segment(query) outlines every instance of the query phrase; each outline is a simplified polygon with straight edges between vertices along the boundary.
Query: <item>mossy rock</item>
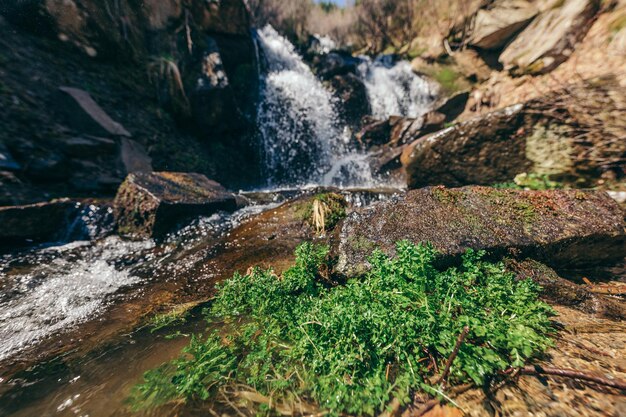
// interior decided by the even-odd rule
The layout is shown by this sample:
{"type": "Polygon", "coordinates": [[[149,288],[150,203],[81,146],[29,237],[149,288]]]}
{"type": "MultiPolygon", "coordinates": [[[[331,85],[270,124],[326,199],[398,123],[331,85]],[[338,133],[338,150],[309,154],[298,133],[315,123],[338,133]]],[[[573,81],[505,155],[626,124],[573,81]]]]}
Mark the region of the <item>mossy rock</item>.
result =
{"type": "Polygon", "coordinates": [[[493,258],[505,256],[533,257],[555,267],[589,266],[620,261],[626,252],[626,234],[623,213],[617,203],[605,193],[597,191],[563,190],[529,191],[473,186],[454,189],[442,187],[429,187],[408,192],[403,199],[384,202],[350,214],[344,222],[339,236],[333,243],[333,255],[338,258],[337,272],[348,277],[368,269],[367,255],[374,246],[388,253],[394,253],[394,243],[400,240],[409,240],[416,243],[430,241],[441,254],[441,263],[456,262],[466,249],[486,250],[493,258]]]}

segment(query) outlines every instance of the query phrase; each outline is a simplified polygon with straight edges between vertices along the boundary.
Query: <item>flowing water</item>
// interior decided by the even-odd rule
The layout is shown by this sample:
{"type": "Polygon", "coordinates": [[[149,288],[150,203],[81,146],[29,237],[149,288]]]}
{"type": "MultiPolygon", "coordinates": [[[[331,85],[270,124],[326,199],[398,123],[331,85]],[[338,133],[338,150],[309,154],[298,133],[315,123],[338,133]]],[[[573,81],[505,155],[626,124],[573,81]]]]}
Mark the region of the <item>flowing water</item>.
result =
{"type": "MultiPolygon", "coordinates": [[[[290,42],[275,31],[270,25],[258,32],[258,41],[265,69],[261,75],[261,102],[259,106],[257,121],[260,133],[265,170],[264,174],[269,186],[294,186],[313,183],[328,186],[373,188],[390,185],[386,178],[374,175],[370,166],[367,152],[355,146],[350,129],[338,116],[340,103],[315,75],[290,42]]],[[[433,95],[428,82],[411,71],[410,63],[406,61],[395,62],[387,56],[374,60],[362,56],[357,74],[365,85],[374,117],[384,119],[393,116],[418,117],[429,111],[433,101],[433,95]]],[[[334,45],[326,38],[320,44],[322,51],[329,51],[334,45]]]]}
{"type": "MultiPolygon", "coordinates": [[[[341,104],[315,75],[290,43],[269,26],[257,33],[261,73],[261,100],[258,107],[257,121],[269,192],[263,194],[258,202],[231,215],[220,213],[208,218],[200,218],[158,243],[153,241],[129,242],[112,235],[111,211],[94,205],[86,207],[71,226],[62,242],[0,257],[0,416],[85,416],[98,417],[122,415],[128,411],[125,400],[143,372],[177,356],[187,338],[170,339],[137,327],[137,322],[128,319],[146,311],[153,302],[162,304],[171,293],[197,287],[197,281],[206,281],[205,287],[212,285],[217,272],[203,269],[201,274],[190,276],[188,271],[211,254],[211,243],[225,236],[242,221],[314,186],[384,188],[396,186],[372,173],[368,153],[354,145],[353,133],[337,115],[341,104]],[[48,360],[52,351],[58,360],[46,361],[33,368],[24,367],[21,359],[41,354],[48,360]],[[12,367],[21,370],[17,375],[12,367]]],[[[384,118],[394,115],[417,117],[429,110],[433,100],[427,83],[411,72],[409,62],[361,57],[358,74],[366,87],[373,117],[384,118]]],[[[344,192],[353,205],[361,206],[390,193],[344,192]]],[[[182,332],[198,332],[199,318],[180,328],[182,332]]],[[[335,46],[326,39],[320,46],[328,53],[335,46]]],[[[187,299],[202,301],[202,295],[191,292],[187,299]]]]}

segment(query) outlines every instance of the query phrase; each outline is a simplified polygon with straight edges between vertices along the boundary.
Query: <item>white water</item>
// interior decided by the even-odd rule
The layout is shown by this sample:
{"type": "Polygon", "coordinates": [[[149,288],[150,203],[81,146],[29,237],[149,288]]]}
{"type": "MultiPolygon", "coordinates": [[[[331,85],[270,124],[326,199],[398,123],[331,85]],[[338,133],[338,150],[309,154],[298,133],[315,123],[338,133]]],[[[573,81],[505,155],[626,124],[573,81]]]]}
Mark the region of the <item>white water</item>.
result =
{"type": "MultiPolygon", "coordinates": [[[[257,117],[265,170],[263,174],[270,188],[281,186],[301,186],[307,184],[347,187],[364,187],[397,186],[373,175],[368,154],[358,149],[351,139],[353,133],[337,116],[339,103],[317,78],[289,41],[277,33],[270,25],[258,32],[259,45],[267,66],[261,77],[262,92],[257,117]]],[[[428,83],[412,72],[409,62],[389,63],[364,57],[358,72],[365,85],[374,116],[381,119],[394,115],[409,117],[417,117],[427,112],[433,102],[428,83]]],[[[325,39],[322,46],[330,51],[334,46],[331,39],[325,39]]]]}
{"type": "Polygon", "coordinates": [[[0,282],[2,286],[2,295],[0,301],[0,360],[4,360],[15,353],[61,330],[95,317],[101,310],[121,288],[139,283],[139,278],[130,276],[128,272],[115,267],[114,261],[130,253],[135,253],[153,246],[152,241],[140,242],[125,242],[115,237],[111,237],[96,245],[86,242],[77,242],[58,247],[45,249],[36,252],[32,255],[33,259],[24,259],[33,266],[20,275],[19,268],[14,269],[9,267],[0,269],[0,282]]]}
{"type": "Polygon", "coordinates": [[[304,183],[318,179],[331,165],[332,148],[340,146],[341,129],[336,118],[336,113],[331,93],[326,90],[296,52],[294,46],[281,36],[272,27],[268,26],[258,32],[260,42],[267,64],[266,73],[262,80],[262,101],[259,107],[257,118],[262,140],[266,173],[271,185],[279,185],[296,181],[304,183]]]}
{"type": "Polygon", "coordinates": [[[388,63],[383,60],[372,60],[367,57],[363,57],[363,61],[358,69],[359,73],[365,84],[373,116],[379,119],[385,119],[395,115],[413,118],[419,117],[429,111],[433,101],[429,83],[422,78],[413,73],[410,63],[406,61],[400,61],[396,63],[388,63]]]}

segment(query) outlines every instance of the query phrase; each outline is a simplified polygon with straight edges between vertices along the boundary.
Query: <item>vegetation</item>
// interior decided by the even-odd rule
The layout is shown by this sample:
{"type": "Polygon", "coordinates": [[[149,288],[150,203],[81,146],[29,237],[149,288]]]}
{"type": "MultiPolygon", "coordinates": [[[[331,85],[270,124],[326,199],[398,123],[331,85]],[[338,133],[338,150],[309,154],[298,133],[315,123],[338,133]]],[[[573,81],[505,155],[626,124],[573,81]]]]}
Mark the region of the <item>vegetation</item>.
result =
{"type": "Polygon", "coordinates": [[[319,233],[330,231],[346,216],[346,202],[341,195],[334,193],[322,193],[314,197],[312,201],[305,203],[300,209],[298,213],[302,220],[310,224],[319,233]]]}
{"type": "Polygon", "coordinates": [[[565,188],[563,184],[559,182],[550,180],[548,175],[532,173],[523,173],[516,176],[513,182],[500,183],[493,186],[496,188],[500,188],[525,190],[545,190],[560,189],[565,188]]]}
{"type": "Polygon", "coordinates": [[[338,7],[329,1],[315,2],[311,0],[250,0],[251,11],[258,25],[271,24],[281,32],[286,34],[294,41],[305,41],[309,34],[329,35],[336,41],[343,45],[351,45],[356,49],[366,50],[372,53],[389,52],[396,52],[409,45],[416,36],[425,36],[434,35],[444,38],[460,17],[467,16],[477,0],[444,0],[435,2],[427,0],[358,0],[345,7],[338,7]]]}
{"type": "Polygon", "coordinates": [[[518,281],[501,264],[483,261],[481,252],[467,251],[460,267],[441,270],[434,267],[437,252],[428,244],[416,245],[405,241],[397,244],[397,256],[392,258],[378,251],[371,255],[372,270],[362,277],[349,280],[345,285],[329,286],[327,279],[320,279],[327,269],[327,248],[305,243],[296,250],[296,263],[279,278],[270,270],[255,269],[246,275],[238,275],[221,285],[207,317],[211,331],[204,337],[194,337],[180,358],[146,374],[144,383],[135,388],[134,401],[137,407],[148,407],[171,401],[221,400],[238,409],[246,402],[255,406],[247,411],[263,414],[310,414],[317,406],[331,414],[376,415],[394,398],[406,405],[414,392],[420,390],[444,396],[445,386],[469,382],[479,385],[486,384],[502,370],[519,367],[551,346],[549,318],[553,311],[537,298],[539,287],[530,280],[518,281]],[[446,362],[454,351],[458,352],[447,377],[443,377],[446,362]],[[460,346],[456,340],[470,329],[460,346]]]}

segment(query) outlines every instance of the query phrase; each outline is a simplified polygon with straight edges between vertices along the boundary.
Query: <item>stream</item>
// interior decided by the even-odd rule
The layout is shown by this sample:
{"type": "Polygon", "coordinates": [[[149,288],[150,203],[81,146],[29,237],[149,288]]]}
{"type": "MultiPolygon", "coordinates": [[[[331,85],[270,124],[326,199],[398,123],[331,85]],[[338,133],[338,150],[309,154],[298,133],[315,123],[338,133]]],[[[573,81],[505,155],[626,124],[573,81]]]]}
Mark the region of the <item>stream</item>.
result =
{"type": "MultiPolygon", "coordinates": [[[[209,299],[220,270],[229,270],[231,265],[205,265],[207,259],[229,249],[219,246],[233,229],[259,214],[275,208],[281,203],[318,187],[336,187],[356,207],[387,198],[402,187],[372,173],[366,152],[354,146],[350,139],[354,132],[337,116],[340,103],[298,54],[294,46],[269,26],[256,33],[263,69],[259,74],[261,87],[257,119],[264,169],[265,188],[240,193],[252,203],[232,214],[221,213],[196,220],[159,242],[151,241],[130,242],[109,234],[108,223],[87,212],[75,226],[83,232],[69,231],[67,241],[0,256],[0,416],[85,416],[96,417],[131,415],[126,400],[144,372],[178,356],[189,340],[185,335],[202,331],[201,305],[209,299]],[[191,319],[177,329],[183,336],[170,338],[171,328],[153,332],[145,324],[157,305],[176,305],[184,302],[193,304],[191,319]]],[[[409,62],[361,57],[357,73],[366,87],[372,115],[382,119],[393,115],[417,117],[429,111],[434,99],[427,82],[412,73],[409,62]]]]}

